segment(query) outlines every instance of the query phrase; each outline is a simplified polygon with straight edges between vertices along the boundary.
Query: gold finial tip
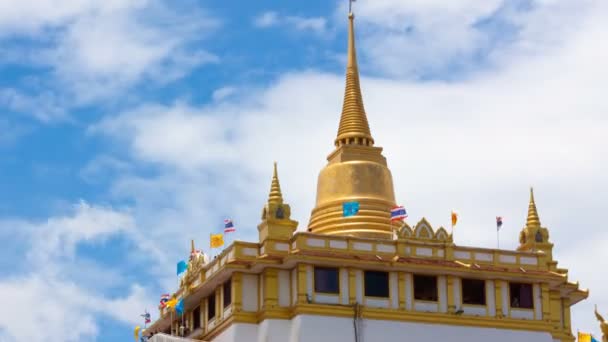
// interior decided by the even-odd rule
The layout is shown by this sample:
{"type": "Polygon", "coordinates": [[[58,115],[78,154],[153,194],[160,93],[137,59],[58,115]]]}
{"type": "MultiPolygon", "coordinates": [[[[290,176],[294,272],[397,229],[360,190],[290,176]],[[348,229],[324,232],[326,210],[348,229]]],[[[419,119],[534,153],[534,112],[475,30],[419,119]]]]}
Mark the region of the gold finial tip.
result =
{"type": "Polygon", "coordinates": [[[348,18],[352,20],[353,18],[354,20],[354,13],[350,12],[349,11],[348,18]]]}

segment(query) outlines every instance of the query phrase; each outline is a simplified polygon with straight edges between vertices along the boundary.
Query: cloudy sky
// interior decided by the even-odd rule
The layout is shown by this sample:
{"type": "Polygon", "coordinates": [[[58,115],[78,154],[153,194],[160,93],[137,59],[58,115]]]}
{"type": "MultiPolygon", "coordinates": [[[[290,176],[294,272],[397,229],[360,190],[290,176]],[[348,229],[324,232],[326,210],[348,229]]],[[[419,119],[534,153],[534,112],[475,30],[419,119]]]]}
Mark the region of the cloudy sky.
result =
{"type": "MultiPolygon", "coordinates": [[[[255,240],[260,213],[269,189],[273,160],[278,161],[283,192],[303,230],[313,207],[317,175],[334,145],[343,92],[346,43],[347,1],[332,0],[288,1],[106,0],[0,0],[0,239],[0,291],[5,299],[0,315],[0,341],[43,341],[50,336],[61,341],[123,341],[131,338],[133,328],[146,308],[156,319],[159,294],[176,289],[175,263],[188,255],[190,238],[205,248],[209,233],[221,231],[223,218],[233,217],[241,240],[255,240]]],[[[570,269],[570,279],[591,290],[589,299],[573,308],[573,329],[599,333],[592,311],[595,303],[608,315],[608,297],[603,266],[608,258],[608,234],[603,227],[608,205],[608,100],[606,96],[608,73],[608,2],[600,0],[423,0],[360,0],[355,4],[358,49],[364,99],[373,136],[383,150],[393,174],[397,199],[407,207],[412,225],[425,216],[435,227],[448,224],[450,209],[459,209],[462,217],[455,233],[456,244],[496,247],[495,216],[504,216],[500,247],[514,249],[527,212],[529,186],[534,186],[541,222],[549,228],[559,266],[570,269]]]]}

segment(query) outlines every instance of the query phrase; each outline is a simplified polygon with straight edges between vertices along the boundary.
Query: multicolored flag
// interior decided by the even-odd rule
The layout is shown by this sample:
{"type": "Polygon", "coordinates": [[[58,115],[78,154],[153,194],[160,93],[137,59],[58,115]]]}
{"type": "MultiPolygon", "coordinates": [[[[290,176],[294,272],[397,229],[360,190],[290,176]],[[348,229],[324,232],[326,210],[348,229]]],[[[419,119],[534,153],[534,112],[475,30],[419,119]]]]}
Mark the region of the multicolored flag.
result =
{"type": "Polygon", "coordinates": [[[457,223],[459,219],[459,213],[457,211],[453,210],[452,209],[451,218],[452,227],[454,227],[457,223]]]}
{"type": "Polygon", "coordinates": [[[139,333],[141,328],[139,327],[141,326],[136,326],[134,330],[134,337],[135,341],[139,341],[139,333]]]}
{"type": "Polygon", "coordinates": [[[184,306],[183,299],[180,299],[178,303],[177,303],[175,307],[175,311],[180,314],[182,314],[184,311],[184,306]]]}
{"type": "Polygon", "coordinates": [[[497,230],[500,230],[501,226],[502,228],[503,222],[503,218],[501,216],[497,216],[496,219],[497,230]]]}
{"type": "Polygon", "coordinates": [[[594,338],[591,334],[578,332],[578,342],[599,342],[598,340],[594,338]]]}
{"type": "Polygon", "coordinates": [[[147,324],[151,322],[151,317],[150,313],[147,312],[147,309],[144,314],[141,315],[141,317],[143,317],[145,321],[145,324],[147,324]]]}
{"type": "Polygon", "coordinates": [[[167,302],[168,302],[170,298],[170,294],[162,294],[161,296],[160,303],[160,307],[163,308],[165,307],[167,302]]]}
{"type": "Polygon", "coordinates": [[[175,299],[172,299],[166,302],[166,307],[169,308],[174,308],[177,303],[177,299],[173,298],[175,299]]]}
{"type": "Polygon", "coordinates": [[[224,244],[223,234],[211,234],[210,237],[210,247],[213,248],[218,248],[223,246],[224,244]]]}
{"type": "Polygon", "coordinates": [[[359,210],[359,202],[346,202],[344,203],[343,204],[343,215],[344,217],[348,217],[353,216],[357,214],[359,210]]]}
{"type": "Polygon", "coordinates": [[[236,232],[234,231],[236,230],[235,228],[232,220],[230,219],[225,219],[224,222],[225,227],[224,228],[224,233],[236,232]]]}
{"type": "Polygon", "coordinates": [[[391,221],[401,221],[407,218],[408,216],[406,210],[403,206],[396,206],[391,209],[391,221]]]}
{"type": "Polygon", "coordinates": [[[185,272],[187,269],[187,263],[183,260],[182,260],[177,263],[177,274],[178,276],[185,272]]]}

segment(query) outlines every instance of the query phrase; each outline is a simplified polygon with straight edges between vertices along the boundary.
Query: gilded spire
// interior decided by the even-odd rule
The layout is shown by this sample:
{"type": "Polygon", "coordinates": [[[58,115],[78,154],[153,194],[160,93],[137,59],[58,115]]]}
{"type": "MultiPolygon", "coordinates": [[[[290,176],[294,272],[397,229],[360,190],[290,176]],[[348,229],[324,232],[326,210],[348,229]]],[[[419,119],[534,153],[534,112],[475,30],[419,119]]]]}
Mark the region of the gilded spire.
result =
{"type": "Polygon", "coordinates": [[[540,222],[534,198],[533,188],[530,188],[530,200],[527,219],[527,227],[540,227],[540,222]]]}
{"type": "Polygon", "coordinates": [[[195,245],[194,240],[191,240],[191,253],[195,253],[195,245]]]}
{"type": "Polygon", "coordinates": [[[366,116],[361,93],[358,68],[356,56],[354,24],[354,14],[349,13],[349,25],[348,46],[346,76],[346,83],[343,106],[338,133],[335,143],[336,146],[347,144],[357,144],[361,145],[372,146],[374,143],[366,116]]]}
{"type": "Polygon", "coordinates": [[[274,162],[274,168],[269,197],[268,203],[274,203],[281,204],[283,203],[283,199],[280,187],[279,178],[278,180],[277,164],[278,163],[274,162]]]}

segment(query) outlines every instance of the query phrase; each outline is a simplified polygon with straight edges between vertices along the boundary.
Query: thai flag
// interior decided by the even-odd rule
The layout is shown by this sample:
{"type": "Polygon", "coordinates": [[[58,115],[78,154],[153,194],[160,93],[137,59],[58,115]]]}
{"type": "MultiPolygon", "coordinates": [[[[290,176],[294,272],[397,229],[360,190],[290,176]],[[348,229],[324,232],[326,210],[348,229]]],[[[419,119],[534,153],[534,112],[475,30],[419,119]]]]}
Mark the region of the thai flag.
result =
{"type": "Polygon", "coordinates": [[[391,209],[391,221],[398,221],[406,219],[408,216],[406,210],[403,206],[396,206],[391,209]]]}
{"type": "Polygon", "coordinates": [[[501,216],[497,216],[496,218],[497,230],[500,230],[501,226],[502,228],[503,222],[503,218],[501,216]]]}
{"type": "Polygon", "coordinates": [[[143,317],[145,321],[145,324],[147,324],[151,322],[151,317],[150,312],[149,314],[146,310],[145,313],[140,316],[143,317]]]}
{"type": "Polygon", "coordinates": [[[235,232],[236,229],[235,228],[232,220],[230,219],[225,219],[224,222],[225,226],[224,231],[224,233],[235,232]]]}
{"type": "Polygon", "coordinates": [[[163,308],[165,307],[167,302],[168,302],[170,298],[170,294],[163,294],[162,296],[161,294],[160,304],[161,308],[163,308]]]}

